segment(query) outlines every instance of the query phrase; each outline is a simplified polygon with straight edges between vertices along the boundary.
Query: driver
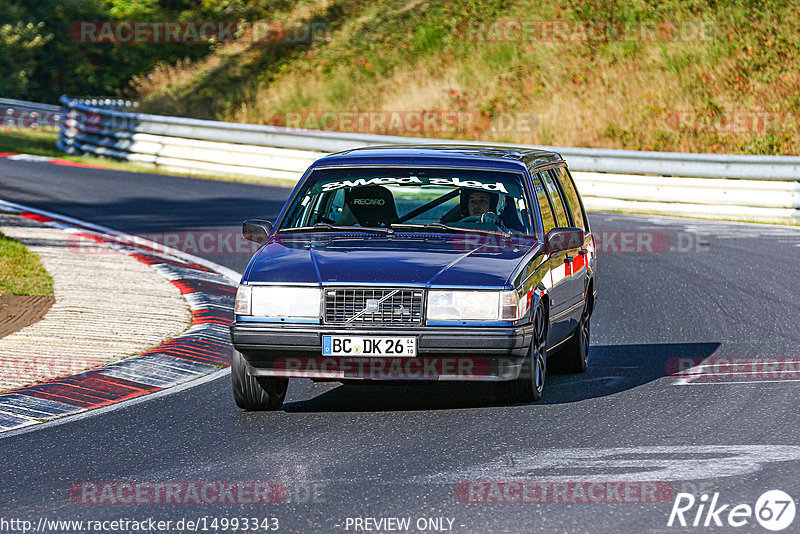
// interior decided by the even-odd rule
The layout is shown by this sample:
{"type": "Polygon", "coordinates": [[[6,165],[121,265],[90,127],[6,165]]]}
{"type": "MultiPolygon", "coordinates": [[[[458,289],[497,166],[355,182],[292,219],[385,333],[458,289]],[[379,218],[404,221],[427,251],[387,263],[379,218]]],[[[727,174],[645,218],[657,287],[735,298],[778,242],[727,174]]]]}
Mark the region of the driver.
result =
{"type": "Polygon", "coordinates": [[[480,222],[502,226],[501,219],[495,212],[497,208],[499,197],[496,193],[492,193],[476,190],[470,190],[467,196],[467,207],[468,217],[480,217],[480,222]]]}
{"type": "MultiPolygon", "coordinates": [[[[488,193],[481,191],[471,191],[468,197],[467,204],[469,216],[479,216],[492,211],[492,202],[488,193]]],[[[495,198],[495,207],[497,203],[495,198]]]]}
{"type": "Polygon", "coordinates": [[[459,204],[441,217],[440,222],[446,224],[450,224],[463,221],[467,223],[477,222],[474,217],[479,217],[480,222],[484,222],[500,226],[500,217],[496,214],[500,197],[497,193],[471,189],[461,188],[459,204]],[[473,219],[465,221],[469,216],[474,218],[473,219]]]}

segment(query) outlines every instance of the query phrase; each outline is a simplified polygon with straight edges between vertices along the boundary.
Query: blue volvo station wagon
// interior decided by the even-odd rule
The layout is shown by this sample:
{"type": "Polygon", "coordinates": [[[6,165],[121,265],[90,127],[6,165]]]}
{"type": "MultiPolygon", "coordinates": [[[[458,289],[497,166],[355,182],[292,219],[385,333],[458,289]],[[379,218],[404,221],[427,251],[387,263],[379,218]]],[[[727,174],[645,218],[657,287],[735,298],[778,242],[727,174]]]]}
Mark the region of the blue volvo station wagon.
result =
{"type": "Polygon", "coordinates": [[[250,261],[236,295],[235,320],[231,326],[233,395],[238,406],[247,410],[275,410],[283,403],[290,377],[327,381],[449,380],[494,382],[501,402],[529,402],[541,399],[548,365],[573,374],[586,371],[590,339],[590,320],[597,300],[595,243],[584,208],[564,160],[557,153],[532,149],[471,145],[401,145],[350,150],[318,159],[304,174],[275,222],[253,219],[243,222],[243,236],[261,245],[250,261]]]}

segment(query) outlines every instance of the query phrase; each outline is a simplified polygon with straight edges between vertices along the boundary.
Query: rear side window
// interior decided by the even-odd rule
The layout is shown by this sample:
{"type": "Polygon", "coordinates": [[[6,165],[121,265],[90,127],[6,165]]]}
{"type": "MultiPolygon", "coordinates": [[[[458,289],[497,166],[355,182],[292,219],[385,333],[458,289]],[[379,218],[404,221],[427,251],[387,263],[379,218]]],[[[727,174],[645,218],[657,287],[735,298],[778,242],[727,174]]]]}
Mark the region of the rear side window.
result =
{"type": "Polygon", "coordinates": [[[562,187],[564,193],[569,207],[573,217],[573,226],[586,230],[587,227],[584,214],[578,194],[573,181],[565,168],[561,167],[554,170],[562,187]]]}
{"type": "Polygon", "coordinates": [[[547,193],[552,204],[556,222],[558,227],[564,227],[569,226],[569,219],[562,200],[561,195],[556,184],[554,175],[553,175],[551,170],[547,170],[540,173],[544,182],[547,193]]]}
{"type": "Polygon", "coordinates": [[[534,177],[534,183],[536,199],[542,216],[543,228],[545,234],[551,229],[556,226],[555,220],[540,175],[536,174],[534,177]]]}

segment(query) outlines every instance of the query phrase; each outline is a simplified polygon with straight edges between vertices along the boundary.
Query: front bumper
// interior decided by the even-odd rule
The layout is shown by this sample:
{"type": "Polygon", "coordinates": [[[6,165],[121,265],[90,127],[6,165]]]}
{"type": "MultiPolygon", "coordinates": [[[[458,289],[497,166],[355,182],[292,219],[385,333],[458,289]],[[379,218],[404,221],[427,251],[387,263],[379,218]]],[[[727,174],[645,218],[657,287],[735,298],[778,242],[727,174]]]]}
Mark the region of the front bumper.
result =
{"type": "Polygon", "coordinates": [[[233,347],[242,354],[250,375],[311,378],[321,380],[422,380],[496,381],[511,380],[518,377],[532,339],[532,326],[506,327],[399,327],[347,328],[319,325],[291,325],[240,321],[232,324],[230,329],[233,347]],[[417,338],[417,357],[377,357],[357,358],[333,356],[322,356],[322,335],[387,336],[413,336],[417,338]]]}

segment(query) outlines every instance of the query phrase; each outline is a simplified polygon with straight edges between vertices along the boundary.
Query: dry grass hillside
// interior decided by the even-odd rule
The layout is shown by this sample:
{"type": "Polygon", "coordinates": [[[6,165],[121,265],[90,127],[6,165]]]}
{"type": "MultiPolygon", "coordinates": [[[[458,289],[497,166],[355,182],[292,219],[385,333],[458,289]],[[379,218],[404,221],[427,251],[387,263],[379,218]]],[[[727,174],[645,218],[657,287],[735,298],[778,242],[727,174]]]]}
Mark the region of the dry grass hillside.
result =
{"type": "Polygon", "coordinates": [[[315,28],[313,43],[291,38],[269,43],[239,42],[220,46],[204,60],[159,68],[134,83],[144,109],[150,112],[255,123],[418,136],[473,139],[533,144],[720,153],[799,154],[800,146],[800,3],[783,1],[720,3],[695,0],[641,1],[596,0],[592,1],[410,0],[304,0],[270,13],[269,19],[286,25],[315,28]]]}

